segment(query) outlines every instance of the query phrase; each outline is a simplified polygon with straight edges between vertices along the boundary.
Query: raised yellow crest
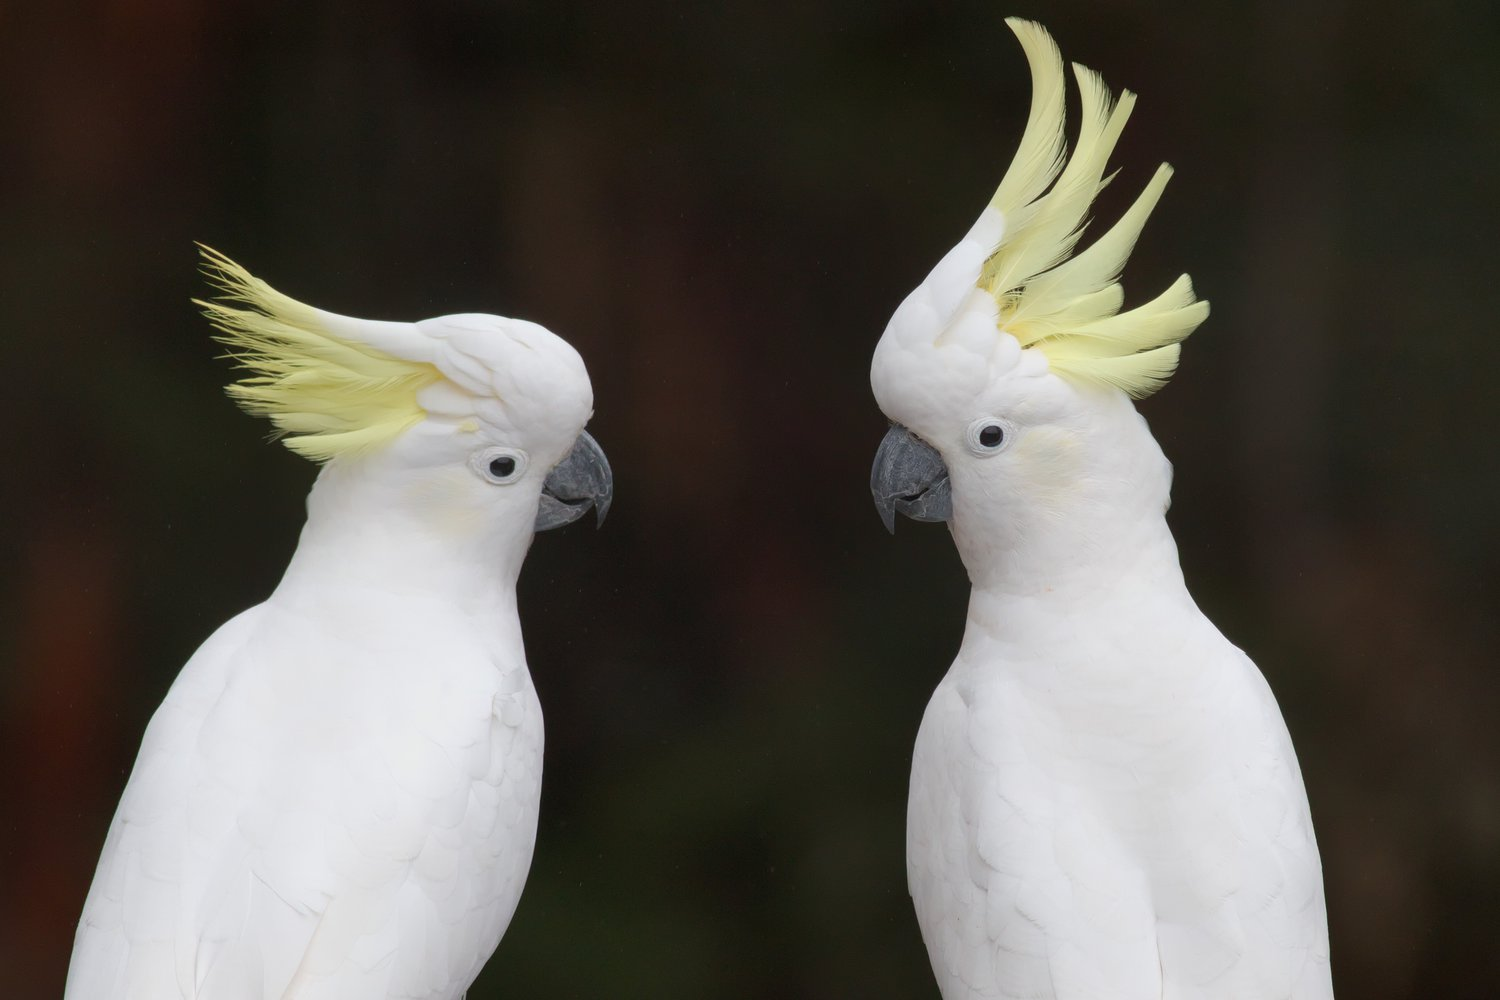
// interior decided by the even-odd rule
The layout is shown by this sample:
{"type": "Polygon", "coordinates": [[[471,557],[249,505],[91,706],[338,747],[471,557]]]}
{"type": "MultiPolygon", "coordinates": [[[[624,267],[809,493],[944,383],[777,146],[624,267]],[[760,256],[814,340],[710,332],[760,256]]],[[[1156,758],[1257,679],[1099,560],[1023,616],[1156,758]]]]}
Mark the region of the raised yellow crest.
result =
{"type": "Polygon", "coordinates": [[[279,292],[224,255],[200,244],[204,273],[219,293],[220,301],[195,300],[217,331],[215,339],[228,347],[228,356],[251,373],[228,386],[226,391],[247,412],[269,418],[288,449],[317,462],[382,446],[425,417],[417,398],[418,391],[443,377],[432,364],[405,360],[331,332],[322,318],[324,313],[279,292]]]}
{"type": "Polygon", "coordinates": [[[1006,21],[1023,46],[1034,83],[1028,120],[1018,150],[990,203],[1004,217],[1004,235],[983,266],[978,285],[997,300],[999,328],[1046,356],[1051,370],[1064,378],[1117,386],[1138,399],[1157,391],[1176,368],[1182,341],[1208,316],[1208,302],[1195,300],[1191,282],[1185,274],[1155,299],[1122,313],[1123,291],[1117,279],[1173,170],[1164,163],[1129,210],[1106,232],[1078,254],[1072,253],[1084,230],[1090,205],[1111,178],[1103,175],[1109,158],[1134,105],[1135,96],[1126,90],[1115,103],[1099,74],[1077,64],[1073,66],[1082,104],[1081,130],[1070,158],[1067,154],[1064,132],[1065,79],[1060,51],[1046,30],[1034,22],[1013,18],[1006,21]]]}

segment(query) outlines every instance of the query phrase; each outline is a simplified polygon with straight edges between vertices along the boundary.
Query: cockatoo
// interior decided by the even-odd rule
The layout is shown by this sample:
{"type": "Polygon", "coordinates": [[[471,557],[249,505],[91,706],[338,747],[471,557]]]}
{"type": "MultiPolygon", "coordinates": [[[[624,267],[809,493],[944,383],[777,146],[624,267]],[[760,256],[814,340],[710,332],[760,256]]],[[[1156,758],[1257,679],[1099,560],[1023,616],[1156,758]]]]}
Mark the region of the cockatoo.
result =
{"type": "Polygon", "coordinates": [[[575,349],[538,324],[488,315],[452,315],[411,323],[354,319],[313,308],[281,294],[227,258],[205,248],[206,269],[224,297],[200,304],[248,375],[228,390],[247,410],[270,418],[291,450],[324,464],[309,497],[307,522],[283,579],[269,598],[220,627],[187,662],[151,721],[107,837],[76,936],[65,996],[71,1000],[354,1000],[461,997],[497,945],[516,907],[533,855],[541,779],[544,724],[524,655],[514,587],[534,532],[571,522],[594,505],[601,523],[613,492],[606,456],[583,428],[592,413],[592,387],[575,349]]]}
{"type": "Polygon", "coordinates": [[[895,513],[948,524],[973,586],[961,650],[928,704],[913,752],[907,831],[908,883],[926,946],[943,998],[1269,999],[1331,997],[1327,931],[1320,862],[1300,771],[1278,706],[1260,672],[1199,612],[1184,584],[1167,522],[1171,467],[1131,402],[1159,388],[1175,368],[1181,342],[1208,314],[1185,275],[1156,298],[1123,313],[1118,275],[1172,171],[1164,164],[1119,221],[1078,253],[1075,246],[1135,97],[1126,91],[1115,102],[1097,74],[1075,65],[1083,123],[1070,158],[1063,137],[1065,78],[1057,45],[1037,24],[1011,19],[1031,68],[1034,93],[1019,152],[975,225],[896,310],[873,355],[871,387],[891,426],[875,460],[871,485],[880,514],[893,531],[895,513]]]}

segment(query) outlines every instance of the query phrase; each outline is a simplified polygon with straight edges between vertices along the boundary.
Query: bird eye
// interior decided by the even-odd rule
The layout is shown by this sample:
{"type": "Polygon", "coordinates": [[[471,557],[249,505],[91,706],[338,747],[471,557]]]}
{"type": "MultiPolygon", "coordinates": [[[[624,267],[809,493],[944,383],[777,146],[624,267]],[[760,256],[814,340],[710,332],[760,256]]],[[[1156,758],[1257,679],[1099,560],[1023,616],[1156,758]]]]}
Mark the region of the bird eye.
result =
{"type": "Polygon", "coordinates": [[[480,450],[471,457],[470,466],[480,477],[493,484],[504,485],[514,482],[522,476],[526,467],[526,456],[524,452],[515,449],[502,447],[491,447],[480,450]]]}
{"type": "Polygon", "coordinates": [[[1006,427],[999,419],[991,417],[982,417],[972,422],[967,431],[966,438],[971,451],[980,456],[996,453],[1002,447],[1008,438],[1006,427]]]}

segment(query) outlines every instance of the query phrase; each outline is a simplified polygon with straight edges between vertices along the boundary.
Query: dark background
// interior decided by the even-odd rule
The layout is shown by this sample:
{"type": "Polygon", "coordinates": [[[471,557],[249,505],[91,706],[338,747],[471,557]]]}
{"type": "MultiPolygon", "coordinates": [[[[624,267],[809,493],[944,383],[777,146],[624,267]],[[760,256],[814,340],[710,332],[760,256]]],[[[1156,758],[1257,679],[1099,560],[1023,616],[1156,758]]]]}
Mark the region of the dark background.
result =
{"type": "Polygon", "coordinates": [[[348,314],[402,320],[473,309],[541,320],[581,349],[597,389],[596,433],[616,467],[618,501],[604,532],[577,527],[538,539],[521,583],[530,662],[548,717],[547,778],[537,856],[516,920],[470,997],[936,997],[904,885],[903,832],[907,757],[925,701],[959,643],[967,584],[944,531],[904,522],[894,540],[882,532],[865,484],[883,422],[866,385],[869,354],[894,306],[972,222],[1009,162],[1029,101],[1028,76],[1003,14],[1040,18],[1073,58],[1142,94],[1101,210],[1116,213],[1165,158],[1179,169],[1125,276],[1129,300],[1144,301],[1185,268],[1214,309],[1169,388],[1142,405],[1177,472],[1173,521],[1189,580],[1206,611],[1269,675],[1300,752],[1325,862],[1336,983],[1343,998],[1479,997],[1500,994],[1500,683],[1497,679],[1500,297],[1494,250],[1500,225],[1500,8],[1488,3],[926,3],[870,0],[719,4],[98,0],[0,4],[0,303],[5,351],[0,528],[0,980],[8,997],[57,996],[81,900],[144,724],[186,656],[223,620],[269,593],[295,543],[312,470],[221,395],[230,372],[187,299],[200,293],[193,240],[219,247],[291,295],[348,314]]]}

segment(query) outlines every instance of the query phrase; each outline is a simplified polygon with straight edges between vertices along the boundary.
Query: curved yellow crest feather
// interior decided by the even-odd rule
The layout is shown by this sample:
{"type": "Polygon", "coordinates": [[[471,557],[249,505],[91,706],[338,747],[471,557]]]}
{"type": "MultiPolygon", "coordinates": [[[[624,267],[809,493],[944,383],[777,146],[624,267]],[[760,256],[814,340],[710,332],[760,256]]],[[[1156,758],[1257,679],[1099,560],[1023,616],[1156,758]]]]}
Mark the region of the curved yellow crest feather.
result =
{"type": "Polygon", "coordinates": [[[318,310],[279,292],[224,255],[200,243],[204,274],[220,293],[221,301],[195,300],[217,331],[214,339],[230,348],[227,356],[252,373],[227,386],[227,393],[247,412],[269,418],[288,449],[317,462],[382,446],[425,417],[416,393],[442,376],[432,364],[404,360],[329,332],[318,310]]]}
{"type": "Polygon", "coordinates": [[[1050,35],[1039,24],[1011,17],[1006,20],[1023,47],[1034,80],[1031,108],[1018,151],[989,204],[1004,216],[1004,236],[983,266],[978,285],[997,300],[999,327],[1046,356],[1051,370],[1066,378],[1117,386],[1138,399],[1157,391],[1175,369],[1183,340],[1208,316],[1208,302],[1196,300],[1187,274],[1150,302],[1122,313],[1123,292],[1117,279],[1173,171],[1163,163],[1137,200],[1111,228],[1080,253],[1073,254],[1095,197],[1111,180],[1103,171],[1134,105],[1135,95],[1125,90],[1115,103],[1099,75],[1074,63],[1082,108],[1080,131],[1070,158],[1064,140],[1065,81],[1061,55],[1050,35]]]}

